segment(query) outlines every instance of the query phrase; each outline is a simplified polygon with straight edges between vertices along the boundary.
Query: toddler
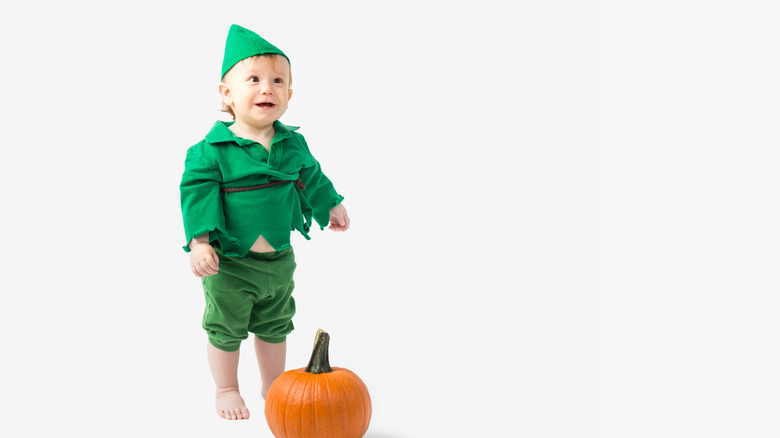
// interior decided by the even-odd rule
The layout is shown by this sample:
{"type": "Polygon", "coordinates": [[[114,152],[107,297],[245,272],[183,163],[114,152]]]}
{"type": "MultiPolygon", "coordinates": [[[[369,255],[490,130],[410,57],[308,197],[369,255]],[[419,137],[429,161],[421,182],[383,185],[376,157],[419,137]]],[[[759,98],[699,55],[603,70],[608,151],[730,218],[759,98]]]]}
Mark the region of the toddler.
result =
{"type": "Polygon", "coordinates": [[[342,199],[323,172],[297,128],[279,123],[292,95],[290,59],[280,50],[250,30],[233,24],[228,32],[219,87],[224,110],[234,118],[233,122],[217,121],[202,141],[188,149],[180,188],[183,219],[192,272],[202,279],[206,305],[203,317],[203,327],[208,334],[207,356],[216,387],[216,405],[219,416],[232,420],[249,418],[249,412],[239,391],[237,376],[240,343],[252,333],[262,381],[262,397],[266,396],[271,383],[285,370],[286,337],[294,328],[295,303],[292,295],[296,262],[290,240],[291,230],[297,230],[307,239],[312,220],[335,231],[346,231],[350,224],[342,199]]]}

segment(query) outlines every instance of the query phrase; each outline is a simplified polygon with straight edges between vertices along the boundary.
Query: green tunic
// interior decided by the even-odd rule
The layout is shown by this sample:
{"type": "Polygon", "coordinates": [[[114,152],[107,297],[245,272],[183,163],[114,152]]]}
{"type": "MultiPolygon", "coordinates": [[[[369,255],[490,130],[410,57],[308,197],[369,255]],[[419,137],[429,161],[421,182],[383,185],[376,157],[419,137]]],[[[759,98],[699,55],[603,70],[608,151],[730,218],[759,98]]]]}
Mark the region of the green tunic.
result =
{"type": "Polygon", "coordinates": [[[187,243],[183,248],[188,252],[188,244],[193,238],[208,232],[212,241],[217,240],[224,255],[243,257],[261,234],[276,251],[290,247],[290,234],[293,229],[298,230],[307,240],[312,218],[323,228],[329,224],[329,210],[345,199],[337,193],[331,182],[323,173],[317,160],[313,157],[303,136],[295,131],[298,127],[287,126],[277,121],[274,123],[275,133],[268,152],[262,144],[239,137],[227,128],[234,123],[217,121],[203,140],[188,149],[181,185],[181,204],[187,243]],[[295,181],[300,177],[306,189],[301,190],[293,182],[255,190],[223,193],[221,187],[245,187],[277,181],[295,181]]]}

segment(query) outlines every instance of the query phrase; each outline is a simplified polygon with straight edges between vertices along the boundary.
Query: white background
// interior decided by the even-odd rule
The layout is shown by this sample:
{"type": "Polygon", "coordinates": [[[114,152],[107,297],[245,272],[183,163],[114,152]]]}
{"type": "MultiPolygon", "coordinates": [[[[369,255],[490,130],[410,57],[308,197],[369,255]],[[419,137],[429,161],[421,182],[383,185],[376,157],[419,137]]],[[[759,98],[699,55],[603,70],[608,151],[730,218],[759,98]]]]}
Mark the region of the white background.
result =
{"type": "Polygon", "coordinates": [[[305,366],[317,327],[331,332],[331,364],[353,369],[368,385],[375,407],[368,438],[459,437],[611,437],[778,436],[777,269],[778,103],[777,13],[768,2],[597,2],[482,2],[132,2],[34,2],[3,8],[0,23],[3,52],[2,165],[3,290],[0,431],[5,436],[225,436],[268,437],[253,352],[246,342],[239,376],[252,419],[230,423],[216,417],[200,319],[203,305],[199,281],[189,272],[177,192],[186,148],[200,140],[221,114],[216,90],[227,28],[234,22],[257,31],[292,58],[294,96],[283,122],[298,126],[342,195],[354,224],[346,234],[315,230],[310,241],[294,238],[298,263],[296,331],[288,338],[288,368],[305,366]]]}
{"type": "Polygon", "coordinates": [[[779,4],[769,1],[724,2],[688,1],[626,2],[608,1],[606,9],[606,275],[606,421],[608,437],[780,437],[780,356],[778,348],[780,325],[779,229],[780,141],[778,122],[780,111],[779,4]]]}

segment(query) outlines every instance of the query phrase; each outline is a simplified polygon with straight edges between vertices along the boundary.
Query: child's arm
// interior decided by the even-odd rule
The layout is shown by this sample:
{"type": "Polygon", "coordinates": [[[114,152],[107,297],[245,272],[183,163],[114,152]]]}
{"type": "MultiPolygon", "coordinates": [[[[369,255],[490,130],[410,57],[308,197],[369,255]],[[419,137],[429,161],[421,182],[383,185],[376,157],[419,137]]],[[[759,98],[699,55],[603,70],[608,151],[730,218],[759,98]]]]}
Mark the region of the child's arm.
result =
{"type": "MultiPolygon", "coordinates": [[[[185,167],[180,186],[182,212],[185,234],[185,244],[182,248],[187,252],[191,252],[195,247],[195,243],[204,243],[208,245],[209,239],[214,240],[218,238],[224,250],[227,246],[237,245],[238,241],[230,236],[226,232],[225,220],[220,190],[221,180],[221,174],[217,171],[218,165],[214,159],[206,160],[203,156],[201,150],[196,146],[188,150],[185,167]]],[[[201,252],[206,249],[210,258],[217,258],[213,253],[205,248],[201,248],[201,252]]]]}
{"type": "Polygon", "coordinates": [[[222,233],[224,237],[225,222],[220,197],[220,182],[218,173],[213,170],[214,165],[209,165],[203,158],[200,151],[196,146],[188,150],[185,162],[185,169],[180,186],[185,233],[189,241],[183,248],[190,253],[191,270],[198,278],[216,274],[219,268],[219,258],[210,243],[210,238],[222,233]]]}
{"type": "Polygon", "coordinates": [[[313,161],[313,165],[300,169],[300,178],[305,186],[303,194],[312,207],[314,220],[320,225],[322,229],[326,226],[335,231],[345,231],[349,226],[349,219],[346,213],[346,209],[340,205],[344,198],[338,194],[329,178],[323,173],[320,164],[311,154],[304,138],[301,135],[300,140],[305,150],[311,157],[313,161]]]}
{"type": "Polygon", "coordinates": [[[200,278],[216,274],[219,268],[219,259],[209,241],[209,233],[205,233],[192,239],[189,245],[190,251],[190,261],[193,274],[200,278]]]}
{"type": "Polygon", "coordinates": [[[328,228],[334,231],[345,231],[349,228],[350,222],[346,209],[342,204],[338,204],[338,205],[330,209],[330,224],[328,228]]]}

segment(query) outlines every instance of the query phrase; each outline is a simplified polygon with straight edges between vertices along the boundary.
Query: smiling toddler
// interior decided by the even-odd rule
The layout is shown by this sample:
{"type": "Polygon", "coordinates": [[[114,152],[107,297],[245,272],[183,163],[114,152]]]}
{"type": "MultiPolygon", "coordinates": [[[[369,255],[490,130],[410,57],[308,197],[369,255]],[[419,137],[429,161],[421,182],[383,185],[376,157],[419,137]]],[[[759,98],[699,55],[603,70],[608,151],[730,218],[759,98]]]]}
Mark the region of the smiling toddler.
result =
{"type": "Polygon", "coordinates": [[[250,30],[233,24],[228,33],[219,88],[224,110],[233,116],[233,122],[217,121],[202,141],[188,149],[180,188],[183,219],[192,272],[202,280],[206,304],[202,324],[208,335],[207,354],[216,389],[217,414],[226,419],[248,419],[249,412],[239,390],[237,375],[240,344],[252,332],[262,383],[261,393],[264,399],[272,382],[285,370],[286,337],[293,329],[292,317],[295,313],[295,302],[292,296],[296,263],[290,240],[291,230],[298,230],[307,240],[312,220],[335,231],[347,231],[350,221],[340,196],[322,170],[297,127],[284,125],[279,120],[287,109],[292,94],[290,59],[280,50],[250,30]]]}

